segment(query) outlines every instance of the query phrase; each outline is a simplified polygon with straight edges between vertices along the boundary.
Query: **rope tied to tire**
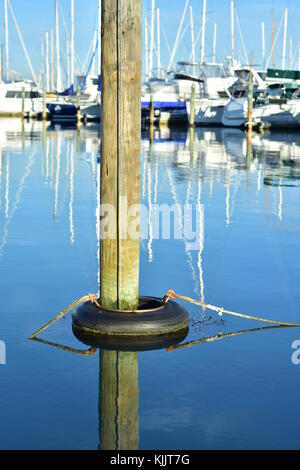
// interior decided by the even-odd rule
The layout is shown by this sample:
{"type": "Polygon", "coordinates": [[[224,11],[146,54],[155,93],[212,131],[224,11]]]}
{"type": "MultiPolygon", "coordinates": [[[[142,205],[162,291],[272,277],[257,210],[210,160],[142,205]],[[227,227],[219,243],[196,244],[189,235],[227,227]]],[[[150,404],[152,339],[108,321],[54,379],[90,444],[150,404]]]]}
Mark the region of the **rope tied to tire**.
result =
{"type": "Polygon", "coordinates": [[[44,331],[48,328],[54,323],[65,316],[66,315],[76,307],[82,303],[90,301],[90,302],[95,304],[98,308],[101,308],[98,302],[97,296],[94,294],[88,294],[75,301],[69,305],[45,325],[38,330],[29,337],[29,339],[33,339],[37,337],[40,333],[44,331]]]}
{"type": "Polygon", "coordinates": [[[228,310],[222,307],[213,306],[213,305],[205,303],[203,299],[201,300],[197,300],[190,297],[178,294],[173,290],[168,290],[166,294],[161,301],[166,304],[170,299],[174,300],[179,299],[189,303],[197,305],[201,307],[205,310],[205,309],[217,312],[220,317],[224,314],[235,316],[251,320],[283,326],[287,326],[300,327],[300,324],[284,322],[275,320],[267,319],[260,317],[253,316],[228,310]]]}
{"type": "MultiPolygon", "coordinates": [[[[213,306],[213,305],[205,303],[203,299],[201,300],[197,300],[190,297],[181,295],[170,289],[166,294],[161,300],[161,304],[167,304],[170,299],[173,300],[179,299],[192,304],[197,305],[201,307],[205,310],[209,310],[214,311],[220,316],[224,314],[244,318],[250,320],[256,321],[282,326],[296,327],[300,327],[300,324],[267,319],[260,317],[253,316],[228,310],[222,307],[213,306]]],[[[57,315],[45,325],[38,330],[29,337],[29,339],[35,339],[38,335],[44,331],[57,321],[65,316],[76,307],[85,302],[90,302],[96,305],[101,310],[101,305],[99,304],[98,299],[96,294],[88,294],[75,301],[68,306],[64,309],[57,315]]]]}

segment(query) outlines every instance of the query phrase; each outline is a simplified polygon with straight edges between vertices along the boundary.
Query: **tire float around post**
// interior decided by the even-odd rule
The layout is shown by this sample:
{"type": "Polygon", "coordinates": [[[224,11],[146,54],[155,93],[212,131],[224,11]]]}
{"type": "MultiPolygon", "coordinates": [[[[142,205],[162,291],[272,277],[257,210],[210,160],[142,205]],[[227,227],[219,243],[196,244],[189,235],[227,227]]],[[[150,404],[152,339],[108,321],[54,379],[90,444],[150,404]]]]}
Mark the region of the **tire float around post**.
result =
{"type": "Polygon", "coordinates": [[[139,351],[166,348],[179,343],[185,339],[188,333],[189,315],[185,309],[176,302],[172,301],[165,303],[160,299],[155,297],[140,297],[138,309],[129,311],[100,308],[91,302],[86,302],[78,307],[72,316],[73,328],[74,335],[83,343],[94,347],[99,347],[104,349],[124,351],[139,351]]]}

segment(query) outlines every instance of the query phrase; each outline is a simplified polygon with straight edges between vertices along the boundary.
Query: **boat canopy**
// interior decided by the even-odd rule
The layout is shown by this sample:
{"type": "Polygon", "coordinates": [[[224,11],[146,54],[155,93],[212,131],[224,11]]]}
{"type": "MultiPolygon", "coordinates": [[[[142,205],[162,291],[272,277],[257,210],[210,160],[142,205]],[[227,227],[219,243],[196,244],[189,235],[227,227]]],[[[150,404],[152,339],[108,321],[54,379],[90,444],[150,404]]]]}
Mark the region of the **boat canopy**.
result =
{"type": "Polygon", "coordinates": [[[226,78],[231,76],[228,71],[223,64],[215,63],[203,63],[180,61],[177,64],[176,74],[180,73],[203,79],[208,78],[226,78]]]}

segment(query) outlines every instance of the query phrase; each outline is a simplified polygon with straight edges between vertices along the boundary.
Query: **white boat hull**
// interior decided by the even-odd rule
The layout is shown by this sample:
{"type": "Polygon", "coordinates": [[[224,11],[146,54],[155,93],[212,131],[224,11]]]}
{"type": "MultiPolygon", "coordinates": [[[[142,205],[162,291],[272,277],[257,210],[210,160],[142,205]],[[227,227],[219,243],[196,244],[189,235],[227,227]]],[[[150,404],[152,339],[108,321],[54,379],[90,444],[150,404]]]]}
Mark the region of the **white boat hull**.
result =
{"type": "MultiPolygon", "coordinates": [[[[222,125],[222,119],[225,107],[229,99],[211,99],[203,98],[201,99],[196,99],[194,104],[195,110],[194,123],[199,126],[204,125],[222,125]]],[[[190,110],[191,108],[190,103],[188,100],[187,105],[188,119],[190,123],[190,110]]]]}
{"type": "MultiPolygon", "coordinates": [[[[300,100],[291,100],[286,103],[280,104],[274,103],[261,105],[254,108],[252,117],[254,122],[260,122],[267,123],[274,128],[287,128],[300,126],[300,100]]],[[[231,99],[229,103],[225,107],[222,119],[222,124],[227,127],[241,127],[245,125],[248,119],[248,103],[247,98],[242,98],[238,99],[231,99]]]]}

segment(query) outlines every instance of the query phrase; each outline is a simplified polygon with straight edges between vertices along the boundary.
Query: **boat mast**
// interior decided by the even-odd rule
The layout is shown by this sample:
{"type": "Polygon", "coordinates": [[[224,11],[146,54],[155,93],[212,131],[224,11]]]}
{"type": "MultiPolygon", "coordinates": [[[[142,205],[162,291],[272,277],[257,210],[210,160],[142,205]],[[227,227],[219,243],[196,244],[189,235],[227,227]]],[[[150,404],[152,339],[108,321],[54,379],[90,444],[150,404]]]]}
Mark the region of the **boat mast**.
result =
{"type": "Polygon", "coordinates": [[[102,76],[101,75],[101,20],[102,16],[101,5],[101,0],[99,0],[98,3],[98,77],[102,76]]]}
{"type": "Polygon", "coordinates": [[[272,30],[272,40],[273,62],[273,68],[275,68],[275,41],[274,24],[274,11],[272,8],[271,12],[271,16],[272,30]]]}
{"type": "Polygon", "coordinates": [[[71,78],[70,76],[71,82],[71,86],[74,86],[75,82],[74,71],[75,58],[74,39],[74,0],[71,0],[71,73],[70,71],[71,78]]]}
{"type": "Polygon", "coordinates": [[[285,69],[286,51],[286,46],[287,28],[288,10],[289,9],[285,8],[284,21],[284,29],[283,46],[283,50],[282,65],[282,69],[285,69]]]}
{"type": "Polygon", "coordinates": [[[49,74],[49,35],[47,31],[45,36],[46,54],[46,91],[49,91],[50,87],[49,80],[50,75],[49,74]]]}
{"type": "Polygon", "coordinates": [[[66,42],[66,46],[67,64],[67,79],[68,89],[71,85],[70,80],[70,41],[68,37],[67,36],[66,42]]]}
{"type": "Polygon", "coordinates": [[[204,63],[205,55],[205,36],[206,18],[206,0],[203,0],[203,6],[202,25],[202,33],[201,44],[201,48],[200,61],[202,65],[204,63]]]}
{"type": "Polygon", "coordinates": [[[154,25],[155,17],[154,19],[155,5],[155,0],[152,0],[151,13],[151,26],[150,45],[150,61],[149,72],[149,76],[150,80],[152,78],[153,68],[153,62],[154,42],[154,25]]]}
{"type": "Polygon", "coordinates": [[[265,27],[264,22],[261,23],[262,37],[262,59],[263,69],[265,69],[265,27]]]}
{"type": "Polygon", "coordinates": [[[266,68],[268,68],[271,57],[273,53],[273,69],[275,66],[275,58],[274,53],[277,43],[280,31],[284,20],[285,14],[283,14],[280,24],[277,31],[276,36],[275,38],[272,38],[272,48],[266,63],[266,68]]]}
{"type": "Polygon", "coordinates": [[[216,57],[216,49],[217,33],[217,23],[214,23],[214,28],[213,45],[213,62],[215,65],[216,57]]]}
{"type": "Polygon", "coordinates": [[[19,39],[23,49],[26,59],[32,75],[34,81],[37,86],[38,84],[38,83],[36,75],[33,68],[27,51],[20,29],[10,2],[11,1],[7,0],[9,9],[15,25],[19,39]]]}
{"type": "Polygon", "coordinates": [[[145,17],[145,61],[146,77],[146,81],[150,80],[149,79],[149,69],[148,44],[148,19],[146,15],[145,17]]]}
{"type": "Polygon", "coordinates": [[[95,75],[96,57],[97,39],[97,30],[94,30],[93,41],[93,51],[92,55],[93,59],[92,74],[93,75],[95,75]]]}
{"type": "Polygon", "coordinates": [[[180,36],[187,9],[189,2],[189,0],[186,0],[186,2],[183,13],[180,23],[175,41],[171,54],[167,70],[167,72],[169,72],[174,59],[175,54],[177,49],[180,36]]]}
{"type": "Polygon", "coordinates": [[[231,47],[232,51],[231,53],[232,57],[232,61],[234,61],[235,51],[235,46],[234,29],[234,0],[231,0],[231,47]]]}
{"type": "Polygon", "coordinates": [[[53,91],[55,87],[54,82],[55,82],[54,71],[54,31],[52,27],[50,31],[51,39],[51,91],[53,91]]]}
{"type": "Polygon", "coordinates": [[[192,51],[192,62],[194,62],[196,61],[195,50],[195,45],[194,28],[193,11],[192,6],[190,6],[190,21],[191,33],[192,51]]]}
{"type": "Polygon", "coordinates": [[[44,38],[42,38],[41,44],[41,48],[42,64],[42,68],[41,72],[42,76],[42,86],[43,92],[45,89],[45,60],[44,43],[44,38]]]}
{"type": "Polygon", "coordinates": [[[55,6],[56,26],[56,90],[58,91],[62,91],[61,68],[60,67],[60,41],[59,24],[59,20],[58,1],[60,0],[55,0],[55,6]]]}
{"type": "Polygon", "coordinates": [[[290,45],[289,58],[289,69],[292,70],[293,64],[293,42],[291,37],[290,41],[290,45]]]}
{"type": "Polygon", "coordinates": [[[161,64],[160,59],[160,10],[161,9],[157,8],[157,62],[158,71],[157,73],[159,79],[160,77],[161,64]]]}
{"type": "Polygon", "coordinates": [[[8,17],[7,0],[4,0],[5,21],[5,51],[6,71],[6,81],[10,80],[9,79],[9,46],[8,27],[8,17]]]}

